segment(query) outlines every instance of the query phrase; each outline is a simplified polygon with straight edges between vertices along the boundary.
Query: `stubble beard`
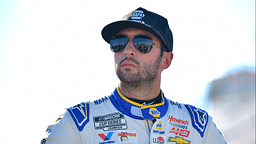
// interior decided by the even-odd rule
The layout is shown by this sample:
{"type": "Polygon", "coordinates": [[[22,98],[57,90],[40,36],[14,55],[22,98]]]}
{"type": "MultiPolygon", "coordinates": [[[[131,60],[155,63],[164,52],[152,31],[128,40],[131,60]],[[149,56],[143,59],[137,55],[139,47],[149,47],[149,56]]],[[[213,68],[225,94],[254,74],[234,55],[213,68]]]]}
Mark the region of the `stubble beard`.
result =
{"type": "MultiPolygon", "coordinates": [[[[126,72],[122,71],[121,70],[120,65],[117,65],[116,63],[115,70],[116,68],[116,73],[121,82],[126,85],[130,87],[134,87],[137,88],[141,86],[149,86],[153,83],[155,79],[158,74],[160,66],[161,61],[161,57],[159,56],[155,61],[153,64],[148,64],[144,63],[142,68],[137,61],[138,70],[137,73],[128,73],[129,69],[126,69],[126,72]]],[[[130,58],[130,60],[136,62],[134,59],[130,58]]]]}

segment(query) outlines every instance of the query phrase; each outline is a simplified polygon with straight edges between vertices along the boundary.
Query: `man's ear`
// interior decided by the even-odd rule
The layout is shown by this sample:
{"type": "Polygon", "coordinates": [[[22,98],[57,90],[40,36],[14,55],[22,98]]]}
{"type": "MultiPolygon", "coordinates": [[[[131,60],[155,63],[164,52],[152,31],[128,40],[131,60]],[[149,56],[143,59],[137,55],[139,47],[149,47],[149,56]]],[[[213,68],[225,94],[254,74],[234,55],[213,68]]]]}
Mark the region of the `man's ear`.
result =
{"type": "Polygon", "coordinates": [[[170,66],[173,59],[173,55],[174,56],[172,52],[164,52],[162,59],[161,67],[162,69],[166,69],[170,66]]]}

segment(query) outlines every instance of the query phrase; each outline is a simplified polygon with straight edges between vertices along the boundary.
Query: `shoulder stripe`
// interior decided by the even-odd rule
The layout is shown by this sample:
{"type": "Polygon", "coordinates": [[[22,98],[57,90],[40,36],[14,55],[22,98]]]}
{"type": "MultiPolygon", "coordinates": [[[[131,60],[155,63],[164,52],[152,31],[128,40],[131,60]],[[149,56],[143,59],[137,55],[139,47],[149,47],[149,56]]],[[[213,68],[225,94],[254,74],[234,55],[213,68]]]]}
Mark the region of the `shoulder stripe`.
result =
{"type": "Polygon", "coordinates": [[[67,109],[72,118],[76,125],[79,131],[81,132],[86,124],[89,122],[89,102],[85,103],[84,102],[82,103],[77,105],[68,109],[67,109]]]}
{"type": "Polygon", "coordinates": [[[191,117],[192,123],[192,125],[200,134],[202,138],[204,135],[204,133],[206,129],[206,127],[208,123],[208,117],[209,117],[206,111],[203,110],[195,107],[191,105],[187,105],[187,103],[185,106],[189,112],[189,113],[191,117]]]}

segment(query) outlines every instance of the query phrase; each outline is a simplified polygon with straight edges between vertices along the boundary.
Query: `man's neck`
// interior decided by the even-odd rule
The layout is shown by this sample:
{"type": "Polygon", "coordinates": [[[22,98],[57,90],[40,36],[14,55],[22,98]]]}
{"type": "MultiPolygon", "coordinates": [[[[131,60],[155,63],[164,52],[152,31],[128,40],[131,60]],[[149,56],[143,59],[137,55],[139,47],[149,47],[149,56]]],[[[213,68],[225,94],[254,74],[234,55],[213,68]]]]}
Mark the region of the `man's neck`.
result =
{"type": "Polygon", "coordinates": [[[134,99],[126,97],[127,98],[132,101],[143,105],[145,106],[157,104],[162,102],[162,94],[160,91],[159,94],[156,98],[149,100],[142,100],[134,99]]]}
{"type": "Polygon", "coordinates": [[[120,82],[119,88],[122,94],[127,97],[130,98],[140,100],[150,100],[155,98],[159,95],[160,87],[160,81],[156,83],[141,83],[137,85],[136,84],[132,84],[128,83],[120,82]]]}

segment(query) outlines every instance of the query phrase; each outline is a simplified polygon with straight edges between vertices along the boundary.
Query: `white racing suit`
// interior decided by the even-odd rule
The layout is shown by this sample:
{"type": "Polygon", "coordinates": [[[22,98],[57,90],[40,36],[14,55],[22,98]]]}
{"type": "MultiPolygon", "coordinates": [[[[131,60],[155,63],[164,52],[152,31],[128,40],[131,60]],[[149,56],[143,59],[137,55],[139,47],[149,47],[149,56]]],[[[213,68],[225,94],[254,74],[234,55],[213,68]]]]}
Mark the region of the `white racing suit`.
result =
{"type": "Polygon", "coordinates": [[[162,103],[146,106],[132,101],[123,96],[117,88],[109,97],[105,97],[99,100],[92,102],[82,103],[68,109],[61,119],[54,125],[49,126],[47,130],[49,136],[41,141],[42,144],[120,144],[125,143],[130,144],[222,144],[226,143],[223,137],[214,124],[212,118],[203,110],[190,105],[182,104],[166,99],[162,91],[162,103]]]}

